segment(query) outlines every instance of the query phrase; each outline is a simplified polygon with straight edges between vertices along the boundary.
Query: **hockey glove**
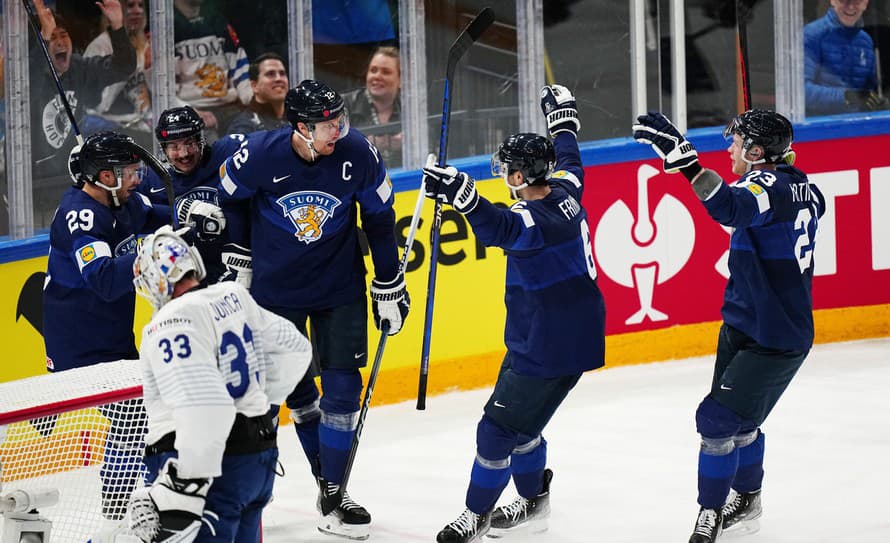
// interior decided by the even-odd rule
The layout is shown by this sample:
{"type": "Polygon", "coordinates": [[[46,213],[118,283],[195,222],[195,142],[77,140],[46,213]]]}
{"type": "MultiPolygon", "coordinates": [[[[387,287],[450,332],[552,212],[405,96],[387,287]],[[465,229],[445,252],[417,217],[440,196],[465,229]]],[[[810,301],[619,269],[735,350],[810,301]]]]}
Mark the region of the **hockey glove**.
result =
{"type": "Polygon", "coordinates": [[[571,92],[565,87],[560,85],[544,86],[541,91],[541,107],[547,122],[549,133],[552,138],[561,132],[569,132],[576,136],[581,127],[575,99],[571,92]]]}
{"type": "Polygon", "coordinates": [[[850,89],[845,91],[845,101],[847,105],[861,111],[869,110],[872,111],[885,109],[888,103],[887,98],[879,95],[875,91],[850,89]]]}
{"type": "Polygon", "coordinates": [[[471,212],[478,203],[479,197],[475,187],[475,181],[465,173],[460,172],[453,166],[440,167],[435,164],[436,160],[435,155],[430,154],[423,170],[424,175],[423,180],[426,198],[437,199],[453,206],[455,210],[463,214],[471,212]]]}
{"type": "Polygon", "coordinates": [[[633,137],[637,142],[651,145],[653,149],[663,160],[663,168],[666,173],[676,173],[684,169],[684,175],[691,179],[690,174],[698,173],[701,168],[698,164],[697,152],[693,146],[663,114],[658,112],[650,112],[637,118],[637,124],[633,125],[633,137]]]}
{"type": "Polygon", "coordinates": [[[191,198],[183,198],[176,203],[176,214],[180,226],[188,226],[194,229],[197,239],[202,241],[213,240],[221,234],[226,225],[226,219],[222,209],[211,203],[191,198]]]}
{"type": "Polygon", "coordinates": [[[201,519],[207,494],[212,482],[212,478],[183,479],[178,476],[176,459],[170,458],[162,468],[154,484],[150,487],[138,489],[132,493],[129,509],[130,530],[145,542],[189,543],[196,538],[201,526],[201,519]]]}
{"type": "Polygon", "coordinates": [[[251,284],[252,276],[252,257],[250,249],[245,248],[235,243],[228,243],[222,246],[221,259],[226,269],[218,281],[234,281],[249,289],[251,284]]]}
{"type": "Polygon", "coordinates": [[[406,289],[404,275],[400,273],[393,281],[385,282],[374,279],[371,284],[370,291],[374,320],[377,330],[381,329],[382,321],[389,321],[390,326],[388,335],[394,335],[399,332],[409,312],[410,306],[410,298],[406,289]]]}

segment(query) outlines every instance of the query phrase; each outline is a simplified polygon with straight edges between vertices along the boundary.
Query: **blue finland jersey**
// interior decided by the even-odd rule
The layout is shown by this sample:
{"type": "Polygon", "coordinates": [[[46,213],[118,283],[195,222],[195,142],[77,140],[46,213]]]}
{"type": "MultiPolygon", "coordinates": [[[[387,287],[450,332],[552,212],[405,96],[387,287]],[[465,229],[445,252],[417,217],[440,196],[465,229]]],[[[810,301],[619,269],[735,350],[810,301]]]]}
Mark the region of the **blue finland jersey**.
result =
{"type": "Polygon", "coordinates": [[[505,343],[513,358],[512,368],[517,374],[540,377],[572,376],[604,365],[605,304],[597,285],[586,212],[581,205],[584,174],[577,142],[573,134],[561,133],[556,136],[557,169],[550,181],[551,193],[543,199],[517,202],[509,210],[498,208],[483,198],[472,212],[466,215],[478,240],[487,246],[501,246],[507,253],[505,343]]]}
{"type": "MultiPolygon", "coordinates": [[[[219,205],[218,194],[219,167],[246,142],[246,136],[239,134],[231,134],[216,141],[209,149],[206,157],[190,175],[181,174],[170,168],[175,200],[176,203],[185,198],[190,198],[219,205]]],[[[225,230],[222,235],[211,241],[196,240],[195,244],[201,255],[207,269],[207,282],[214,283],[225,270],[221,260],[222,247],[228,241],[225,230]]],[[[156,204],[167,205],[168,201],[165,187],[160,177],[154,170],[147,168],[144,177],[136,189],[156,204]]]]}
{"type": "Polygon", "coordinates": [[[133,281],[133,265],[138,234],[152,231],[170,221],[168,206],[155,208],[142,196],[134,192],[122,209],[115,212],[95,200],[82,190],[72,187],[65,192],[51,224],[47,278],[43,295],[43,327],[48,369],[56,371],[122,359],[138,358],[133,331],[135,296],[133,281]]]}
{"type": "Polygon", "coordinates": [[[252,134],[247,144],[225,162],[220,171],[220,201],[225,210],[230,239],[251,248],[253,259],[252,295],[262,306],[303,310],[321,310],[357,300],[365,291],[365,267],[358,240],[357,207],[361,207],[361,226],[367,236],[377,277],[384,281],[392,280],[397,274],[398,253],[395,241],[392,186],[378,152],[358,131],[352,130],[336,144],[334,152],[310,164],[300,158],[291,145],[292,127],[252,134]],[[248,199],[250,203],[247,214],[237,215],[248,199]]]}
{"type": "Polygon", "coordinates": [[[824,198],[816,186],[810,183],[803,172],[791,166],[779,165],[776,170],[752,170],[733,185],[721,184],[711,196],[703,202],[709,213],[717,222],[734,228],[730,241],[729,266],[730,276],[726,288],[722,314],[725,322],[753,338],[760,345],[771,348],[807,351],[812,346],[814,331],[813,326],[811,289],[813,270],[813,253],[818,220],[825,212],[824,198]]]}

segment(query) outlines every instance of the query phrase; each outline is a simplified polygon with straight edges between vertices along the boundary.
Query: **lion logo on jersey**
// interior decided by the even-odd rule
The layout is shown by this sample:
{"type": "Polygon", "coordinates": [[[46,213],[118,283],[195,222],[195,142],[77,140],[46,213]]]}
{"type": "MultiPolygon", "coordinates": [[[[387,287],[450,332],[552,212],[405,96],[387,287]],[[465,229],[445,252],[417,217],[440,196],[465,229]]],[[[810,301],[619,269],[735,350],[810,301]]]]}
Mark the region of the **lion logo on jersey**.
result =
{"type": "Polygon", "coordinates": [[[227,95],[228,91],[228,87],[227,76],[221,68],[208,62],[196,70],[196,74],[200,79],[195,85],[205,90],[201,93],[205,97],[223,97],[227,95]]]}
{"type": "Polygon", "coordinates": [[[339,199],[327,193],[315,191],[293,192],[278,199],[277,202],[282,208],[286,217],[288,217],[296,229],[295,236],[301,241],[308,244],[318,240],[322,237],[324,224],[333,216],[335,209],[342,203],[339,199]]]}

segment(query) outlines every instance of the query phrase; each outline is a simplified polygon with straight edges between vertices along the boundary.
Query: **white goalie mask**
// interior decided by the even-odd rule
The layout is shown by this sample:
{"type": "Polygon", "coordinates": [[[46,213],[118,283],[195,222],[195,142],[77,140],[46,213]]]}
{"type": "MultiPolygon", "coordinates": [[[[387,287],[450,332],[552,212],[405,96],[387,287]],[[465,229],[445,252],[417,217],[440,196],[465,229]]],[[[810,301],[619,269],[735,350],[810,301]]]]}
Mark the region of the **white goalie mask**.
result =
{"type": "Polygon", "coordinates": [[[148,300],[157,311],[172,299],[175,285],[190,271],[194,271],[196,280],[200,281],[205,278],[206,272],[201,256],[195,248],[187,244],[168,224],[143,239],[139,246],[133,269],[136,292],[148,300]]]}

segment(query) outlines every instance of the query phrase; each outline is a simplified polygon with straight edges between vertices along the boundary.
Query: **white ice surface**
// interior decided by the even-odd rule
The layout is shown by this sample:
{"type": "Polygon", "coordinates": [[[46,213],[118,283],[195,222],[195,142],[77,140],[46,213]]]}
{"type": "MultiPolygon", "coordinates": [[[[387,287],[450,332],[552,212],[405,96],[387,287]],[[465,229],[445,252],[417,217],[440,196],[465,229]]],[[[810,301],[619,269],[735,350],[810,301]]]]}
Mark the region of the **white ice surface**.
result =
{"type": "MultiPolygon", "coordinates": [[[[602,370],[585,375],[543,432],[549,443],[548,465],[553,469],[550,530],[544,534],[488,541],[549,543],[554,542],[687,542],[696,516],[696,472],[698,443],[693,413],[709,387],[713,356],[678,361],[602,370]]],[[[767,438],[761,531],[757,534],[723,540],[756,543],[889,543],[890,533],[890,338],[816,346],[762,429],[767,438]]],[[[370,542],[400,543],[435,540],[436,533],[461,512],[474,453],[475,428],[489,389],[431,397],[424,412],[415,411],[413,402],[373,408],[368,415],[349,488],[351,496],[369,510],[373,517],[370,542]]],[[[292,428],[281,428],[280,449],[287,476],[276,480],[275,498],[264,514],[265,543],[346,541],[316,532],[316,489],[292,428]]],[[[516,496],[511,483],[501,501],[516,496]]]]}

